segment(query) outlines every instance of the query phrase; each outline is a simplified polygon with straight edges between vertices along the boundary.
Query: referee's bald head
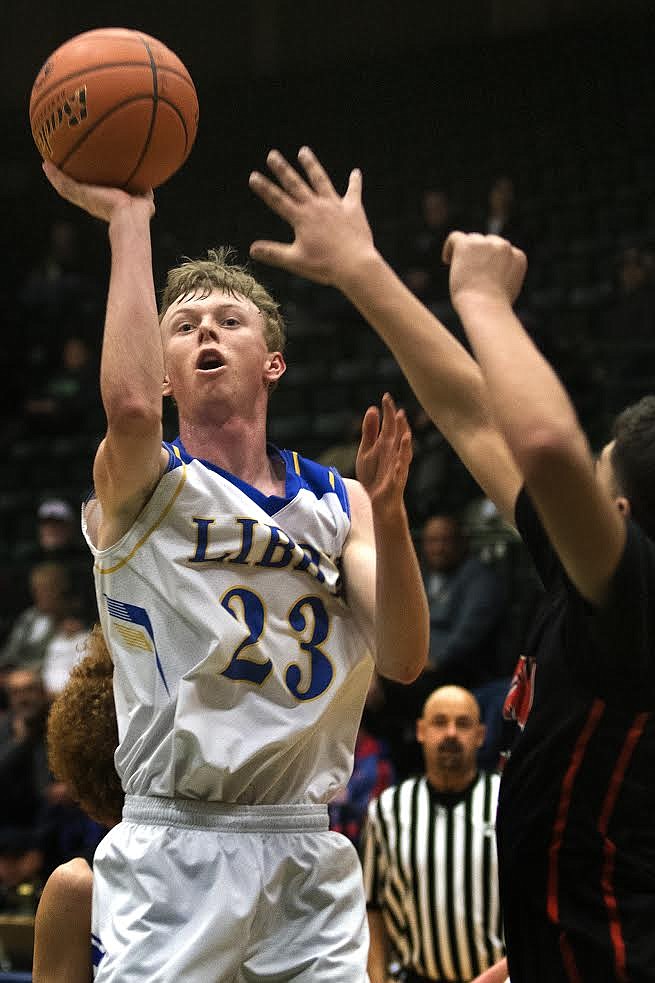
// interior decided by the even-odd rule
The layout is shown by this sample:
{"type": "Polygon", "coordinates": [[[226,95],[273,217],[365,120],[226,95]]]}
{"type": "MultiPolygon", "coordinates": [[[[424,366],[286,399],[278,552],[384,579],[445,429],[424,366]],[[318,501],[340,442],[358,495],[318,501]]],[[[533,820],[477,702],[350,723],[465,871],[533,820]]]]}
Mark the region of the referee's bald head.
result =
{"type": "Polygon", "coordinates": [[[455,685],[445,685],[434,690],[426,699],[422,710],[422,717],[426,718],[437,708],[443,705],[455,705],[461,708],[461,711],[470,714],[476,723],[480,723],[480,707],[474,694],[465,688],[455,685]]]}

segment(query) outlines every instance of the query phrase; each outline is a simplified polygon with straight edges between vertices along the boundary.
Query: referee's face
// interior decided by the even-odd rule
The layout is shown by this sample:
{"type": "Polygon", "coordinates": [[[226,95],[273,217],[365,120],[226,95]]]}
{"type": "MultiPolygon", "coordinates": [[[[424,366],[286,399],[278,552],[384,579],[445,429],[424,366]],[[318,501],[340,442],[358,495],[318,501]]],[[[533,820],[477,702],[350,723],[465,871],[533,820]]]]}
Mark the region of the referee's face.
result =
{"type": "Polygon", "coordinates": [[[455,773],[467,777],[476,770],[476,754],[484,739],[484,726],[480,723],[479,708],[476,700],[470,692],[458,686],[444,686],[432,693],[425,704],[422,717],[417,721],[417,740],[422,746],[428,775],[436,785],[441,777],[455,773]]]}

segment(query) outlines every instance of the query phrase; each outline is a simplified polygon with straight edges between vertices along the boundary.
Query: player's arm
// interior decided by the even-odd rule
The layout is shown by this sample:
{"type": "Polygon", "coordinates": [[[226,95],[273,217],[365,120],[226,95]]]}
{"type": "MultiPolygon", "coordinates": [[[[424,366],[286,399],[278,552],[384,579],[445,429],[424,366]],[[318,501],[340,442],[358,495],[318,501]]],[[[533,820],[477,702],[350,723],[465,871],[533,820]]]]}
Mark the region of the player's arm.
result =
{"type": "Polygon", "coordinates": [[[499,237],[454,232],[445,243],[444,257],[450,264],[451,295],[483,374],[493,416],[522,475],[548,535],[569,576],[584,597],[593,602],[601,602],[622,553],[626,535],[625,522],[608,493],[596,479],[594,461],[572,405],[558,377],[530,339],[511,307],[527,266],[524,254],[499,237]]]}
{"type": "Polygon", "coordinates": [[[91,921],[92,875],[88,865],[80,858],[56,868],[47,881],[40,900],[35,919],[34,949],[32,978],[35,983],[89,983],[92,977],[91,956],[91,921]]]}
{"type": "Polygon", "coordinates": [[[102,349],[100,385],[103,404],[107,419],[107,433],[98,450],[94,466],[94,484],[104,517],[119,533],[130,525],[151,493],[165,466],[166,456],[162,449],[162,391],[164,375],[164,359],[158,319],[152,269],[150,222],[155,209],[152,195],[130,195],[118,189],[80,184],[47,163],[44,167],[47,177],[59,193],[74,204],[108,223],[111,252],[111,270],[102,349]]]}
{"type": "Polygon", "coordinates": [[[370,407],[364,418],[356,468],[358,481],[346,480],[351,510],[351,530],[344,549],[343,566],[346,595],[360,626],[371,642],[378,672],[385,677],[407,684],[415,680],[426,664],[429,632],[429,612],[423,582],[410,531],[403,496],[411,455],[411,433],[403,411],[398,411],[389,395],[385,393],[381,421],[377,408],[370,407]]]}
{"type": "Polygon", "coordinates": [[[390,952],[389,942],[381,911],[374,909],[368,908],[367,913],[370,941],[367,967],[370,983],[388,983],[389,979],[388,967],[390,952]]]}
{"type": "Polygon", "coordinates": [[[485,382],[475,361],[446,328],[414,296],[376,250],[361,199],[362,179],[359,171],[352,172],[346,194],[340,198],[314,154],[305,147],[298,156],[307,176],[307,182],[274,150],[266,159],[279,185],[256,172],[250,177],[250,186],[268,206],[292,226],[295,236],[294,243],[256,242],[250,247],[253,258],[291,271],[315,281],[335,286],[349,299],[390,348],[424,408],[483,489],[508,521],[513,522],[515,501],[523,479],[491,414],[485,382]]]}
{"type": "Polygon", "coordinates": [[[476,978],[471,983],[506,983],[508,980],[508,970],[507,959],[505,957],[476,978]]]}

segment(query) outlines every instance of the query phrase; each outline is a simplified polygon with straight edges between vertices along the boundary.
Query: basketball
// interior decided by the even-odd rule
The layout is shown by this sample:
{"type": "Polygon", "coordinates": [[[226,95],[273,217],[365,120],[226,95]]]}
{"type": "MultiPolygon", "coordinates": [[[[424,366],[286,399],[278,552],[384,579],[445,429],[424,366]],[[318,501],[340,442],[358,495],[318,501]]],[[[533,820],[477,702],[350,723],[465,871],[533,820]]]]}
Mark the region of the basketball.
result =
{"type": "Polygon", "coordinates": [[[119,187],[136,194],[161,185],[181,167],[192,149],[198,127],[198,102],[194,83],[182,61],[160,41],[139,31],[119,28],[104,28],[86,32],[69,40],[52,53],[39,72],[32,88],[29,111],[32,133],[39,152],[68,175],[81,182],[119,187]]]}

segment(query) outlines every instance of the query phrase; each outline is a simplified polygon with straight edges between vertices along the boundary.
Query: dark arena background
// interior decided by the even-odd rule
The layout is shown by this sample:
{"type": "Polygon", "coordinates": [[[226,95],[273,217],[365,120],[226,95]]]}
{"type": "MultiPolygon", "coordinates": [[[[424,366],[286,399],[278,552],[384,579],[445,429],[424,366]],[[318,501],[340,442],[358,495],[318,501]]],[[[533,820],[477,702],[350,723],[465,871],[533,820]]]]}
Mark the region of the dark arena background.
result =
{"type": "MultiPolygon", "coordinates": [[[[208,247],[229,243],[244,263],[253,238],[289,238],[287,230],[248,189],[248,176],[275,146],[292,159],[304,143],[316,150],[342,192],[352,166],[363,169],[365,204],[378,247],[396,270],[458,337],[462,337],[437,256],[445,229],[488,231],[493,199],[505,202],[500,231],[528,253],[529,273],[516,309],[525,327],[564,380],[593,448],[599,447],[617,410],[655,388],[655,18],[650,0],[426,0],[329,2],[281,0],[158,2],[99,0],[21,4],[3,2],[1,23],[2,161],[0,165],[0,245],[3,277],[0,355],[3,463],[0,480],[0,680],[4,686],[12,657],[7,647],[18,618],[35,603],[34,568],[53,560],[66,567],[68,611],[80,635],[96,620],[89,560],[76,532],[80,504],[90,490],[92,459],[104,426],[97,377],[108,267],[107,229],[57,197],[44,178],[27,119],[31,85],[45,58],[69,37],[95,27],[122,25],[159,37],[181,57],[194,79],[201,109],[197,142],[185,166],[155,193],[157,209],[152,228],[157,285],[180,256],[197,256],[208,247]],[[39,538],[42,522],[69,523],[76,531],[63,548],[52,548],[39,538]]],[[[481,492],[421,413],[397,365],[373,332],[336,292],[255,264],[254,271],[280,300],[288,325],[287,373],[270,403],[270,432],[273,442],[348,469],[348,452],[365,408],[389,390],[407,410],[416,435],[416,458],[406,500],[416,538],[427,516],[442,511],[462,516],[474,548],[506,578],[510,600],[501,649],[504,666],[511,664],[533,607],[532,569],[513,533],[487,509],[481,492]]],[[[74,855],[88,831],[75,813],[68,841],[49,842],[42,865],[17,875],[0,805],[0,979],[31,979],[31,926],[41,884],[54,865],[74,855]]],[[[25,831],[35,817],[32,789],[25,792],[25,831]]],[[[166,437],[176,433],[173,411],[166,409],[166,437]]],[[[0,713],[7,717],[8,695],[3,692],[0,713]]]]}

